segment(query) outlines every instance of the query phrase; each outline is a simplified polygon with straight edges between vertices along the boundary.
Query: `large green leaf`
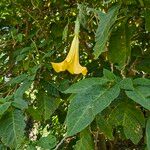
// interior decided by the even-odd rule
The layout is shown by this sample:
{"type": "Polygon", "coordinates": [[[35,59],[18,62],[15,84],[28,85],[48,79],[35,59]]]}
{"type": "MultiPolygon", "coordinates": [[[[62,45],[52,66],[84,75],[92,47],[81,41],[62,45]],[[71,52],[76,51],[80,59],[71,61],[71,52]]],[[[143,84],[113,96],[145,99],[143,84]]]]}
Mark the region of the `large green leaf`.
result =
{"type": "Polygon", "coordinates": [[[74,148],[76,150],[94,150],[94,144],[91,133],[90,132],[88,129],[83,130],[80,134],[80,138],[77,142],[74,148]]]}
{"type": "Polygon", "coordinates": [[[145,108],[149,110],[150,110],[150,96],[149,98],[150,94],[150,91],[149,93],[150,89],[150,86],[137,86],[133,89],[135,90],[127,91],[126,92],[127,96],[133,100],[137,103],[141,105],[145,108]]]}
{"type": "Polygon", "coordinates": [[[144,129],[145,123],[144,116],[140,110],[133,106],[129,104],[125,103],[121,103],[114,109],[112,111],[109,117],[109,121],[112,125],[119,126],[123,126],[124,133],[127,139],[129,139],[135,144],[137,144],[139,142],[143,135],[142,126],[144,129]]]}
{"type": "Polygon", "coordinates": [[[118,85],[116,85],[112,87],[104,87],[100,85],[96,85],[87,89],[85,92],[76,94],[77,95],[72,96],[71,101],[71,103],[68,110],[67,119],[67,135],[70,136],[75,134],[79,132],[89,125],[92,122],[96,115],[109,106],[112,101],[116,98],[117,98],[120,92],[118,85]]]}
{"type": "Polygon", "coordinates": [[[99,22],[98,27],[96,31],[96,37],[95,41],[96,43],[94,47],[94,52],[95,58],[98,58],[101,53],[105,51],[105,47],[110,35],[111,29],[117,18],[118,12],[118,11],[120,7],[119,5],[116,5],[114,6],[105,14],[101,12],[98,14],[100,14],[99,17],[100,21],[99,22]]]}
{"type": "Polygon", "coordinates": [[[110,61],[114,64],[118,65],[121,68],[125,66],[127,62],[127,61],[130,57],[131,48],[130,43],[129,30],[126,23],[124,23],[120,26],[119,26],[117,30],[112,33],[109,43],[108,57],[110,61]]]}
{"type": "Polygon", "coordinates": [[[80,81],[72,85],[65,91],[63,92],[66,93],[80,93],[85,91],[89,88],[95,85],[101,85],[106,84],[109,80],[105,78],[93,77],[89,78],[87,78],[80,81]]]}
{"type": "Polygon", "coordinates": [[[46,95],[44,92],[39,92],[37,96],[38,102],[37,100],[37,104],[38,110],[36,111],[39,111],[41,115],[41,117],[45,120],[50,119],[50,117],[57,108],[58,108],[60,100],[55,98],[51,96],[46,95]]]}
{"type": "Polygon", "coordinates": [[[150,116],[147,121],[146,128],[146,137],[147,145],[147,149],[150,150],[150,116]]]}
{"type": "Polygon", "coordinates": [[[0,121],[0,136],[3,143],[13,149],[13,148],[17,148],[22,142],[24,139],[24,130],[25,126],[24,117],[21,111],[16,109],[17,110],[13,110],[2,117],[0,121]]]}

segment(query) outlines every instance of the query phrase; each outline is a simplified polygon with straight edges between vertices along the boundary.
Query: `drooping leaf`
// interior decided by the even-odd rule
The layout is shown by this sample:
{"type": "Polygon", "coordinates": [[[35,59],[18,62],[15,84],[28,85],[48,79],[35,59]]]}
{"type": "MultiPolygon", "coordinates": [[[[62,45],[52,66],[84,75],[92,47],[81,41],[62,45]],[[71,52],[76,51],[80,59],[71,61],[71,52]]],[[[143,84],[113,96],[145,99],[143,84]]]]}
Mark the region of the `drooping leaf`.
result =
{"type": "Polygon", "coordinates": [[[70,136],[75,134],[79,132],[89,125],[92,122],[96,115],[109,106],[112,101],[116,98],[117,98],[120,92],[118,85],[112,86],[114,87],[109,87],[107,88],[99,85],[95,85],[95,86],[88,88],[85,92],[76,94],[72,97],[70,106],[69,107],[67,117],[67,135],[70,136]]]}
{"type": "Polygon", "coordinates": [[[141,105],[145,108],[149,110],[150,110],[150,96],[149,98],[150,94],[150,91],[149,93],[150,89],[150,86],[138,86],[133,89],[135,90],[127,91],[126,92],[127,96],[133,100],[137,103],[141,105]]]}
{"type": "Polygon", "coordinates": [[[89,88],[95,85],[102,85],[106,84],[109,80],[105,78],[91,77],[93,78],[88,78],[81,80],[78,82],[72,85],[65,91],[63,92],[66,93],[80,93],[85,91],[89,88]]]}
{"type": "Polygon", "coordinates": [[[121,70],[126,64],[130,57],[131,49],[130,43],[130,39],[129,34],[130,36],[129,30],[126,23],[124,23],[120,26],[119,26],[117,30],[112,33],[109,43],[108,53],[108,57],[111,63],[112,62],[114,64],[118,65],[121,70]]]}
{"type": "Polygon", "coordinates": [[[75,148],[74,146],[74,150],[94,150],[94,144],[91,133],[90,133],[88,129],[83,130],[80,134],[80,138],[76,143],[75,148]]]}
{"type": "Polygon", "coordinates": [[[87,7],[85,4],[78,4],[79,13],[78,18],[79,16],[79,21],[82,26],[87,29],[88,28],[87,23],[88,18],[87,13],[87,9],[86,11],[87,7]]]}
{"type": "Polygon", "coordinates": [[[13,110],[2,117],[0,121],[0,136],[3,143],[13,149],[18,147],[22,142],[24,139],[24,130],[25,126],[24,117],[21,111],[16,109],[17,110],[13,110]]]}
{"type": "Polygon", "coordinates": [[[44,149],[52,150],[56,145],[57,144],[56,137],[50,134],[48,136],[44,137],[42,137],[38,140],[37,145],[38,146],[44,149]]]}
{"type": "Polygon", "coordinates": [[[98,58],[101,53],[105,51],[105,47],[110,35],[111,31],[111,29],[117,18],[118,13],[120,6],[118,5],[116,5],[111,8],[110,9],[106,14],[102,14],[102,12],[99,13],[103,15],[100,15],[99,18],[100,19],[98,27],[96,31],[96,37],[95,41],[96,43],[94,47],[94,52],[95,58],[98,58]]]}
{"type": "Polygon", "coordinates": [[[50,117],[53,113],[58,107],[60,102],[60,100],[55,98],[51,96],[49,96],[42,92],[39,92],[37,96],[38,101],[37,102],[38,111],[40,112],[41,116],[44,120],[50,119],[50,117]]]}
{"type": "Polygon", "coordinates": [[[114,139],[113,135],[113,131],[112,127],[106,119],[100,114],[98,114],[96,118],[97,125],[99,129],[99,132],[104,134],[108,139],[113,140],[114,139]]]}
{"type": "Polygon", "coordinates": [[[144,116],[142,112],[134,106],[131,105],[126,103],[121,103],[114,109],[113,109],[109,117],[109,121],[112,125],[116,126],[120,126],[121,125],[123,127],[124,133],[127,139],[129,139],[135,144],[137,144],[141,139],[143,135],[142,127],[143,129],[145,125],[145,123],[144,116]]]}
{"type": "Polygon", "coordinates": [[[147,121],[146,128],[146,139],[147,145],[147,149],[150,150],[150,116],[147,121]]]}

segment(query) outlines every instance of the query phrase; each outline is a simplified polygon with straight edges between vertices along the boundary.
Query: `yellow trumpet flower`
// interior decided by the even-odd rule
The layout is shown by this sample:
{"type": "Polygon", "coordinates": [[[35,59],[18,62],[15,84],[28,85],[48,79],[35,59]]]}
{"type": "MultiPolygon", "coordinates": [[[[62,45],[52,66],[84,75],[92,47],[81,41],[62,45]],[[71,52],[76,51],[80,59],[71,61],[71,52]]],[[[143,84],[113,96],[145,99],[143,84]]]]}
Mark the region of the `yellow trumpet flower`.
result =
{"type": "Polygon", "coordinates": [[[75,35],[72,42],[70,50],[66,58],[63,62],[57,63],[51,62],[52,66],[56,72],[59,72],[67,70],[68,71],[72,74],[78,74],[83,73],[81,74],[86,75],[87,73],[87,69],[86,67],[82,67],[79,62],[79,41],[78,34],[75,34],[75,35]]]}

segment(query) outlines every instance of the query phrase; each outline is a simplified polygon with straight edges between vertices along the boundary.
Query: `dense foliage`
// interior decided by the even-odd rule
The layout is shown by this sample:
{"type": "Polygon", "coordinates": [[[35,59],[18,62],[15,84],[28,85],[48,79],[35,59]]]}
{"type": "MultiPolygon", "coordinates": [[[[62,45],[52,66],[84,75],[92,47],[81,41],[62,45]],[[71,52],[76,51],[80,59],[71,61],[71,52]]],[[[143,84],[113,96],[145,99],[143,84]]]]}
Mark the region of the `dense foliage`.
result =
{"type": "Polygon", "coordinates": [[[124,149],[150,150],[150,78],[149,80],[150,67],[150,0],[77,0],[1,0],[0,3],[0,150],[14,149],[19,150],[35,150],[39,148],[44,150],[49,149],[74,150],[126,150],[124,149]],[[66,71],[57,73],[52,66],[51,62],[62,62],[66,57],[74,37],[75,22],[78,17],[80,28],[79,36],[80,58],[80,64],[86,67],[88,71],[86,75],[78,74],[71,74],[66,71]]]}

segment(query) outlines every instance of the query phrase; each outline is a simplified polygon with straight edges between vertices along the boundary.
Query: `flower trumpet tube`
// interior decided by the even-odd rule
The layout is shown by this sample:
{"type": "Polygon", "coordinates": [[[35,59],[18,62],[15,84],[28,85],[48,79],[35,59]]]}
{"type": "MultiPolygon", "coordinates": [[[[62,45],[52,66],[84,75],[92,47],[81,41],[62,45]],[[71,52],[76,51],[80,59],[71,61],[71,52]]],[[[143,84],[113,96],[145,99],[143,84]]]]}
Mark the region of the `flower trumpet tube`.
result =
{"type": "Polygon", "coordinates": [[[82,67],[79,62],[79,41],[78,34],[75,34],[75,35],[72,42],[70,50],[66,58],[63,62],[57,63],[51,62],[52,66],[56,72],[59,72],[67,70],[68,71],[72,74],[78,74],[83,73],[81,74],[86,75],[87,73],[87,69],[86,67],[82,67]]]}

